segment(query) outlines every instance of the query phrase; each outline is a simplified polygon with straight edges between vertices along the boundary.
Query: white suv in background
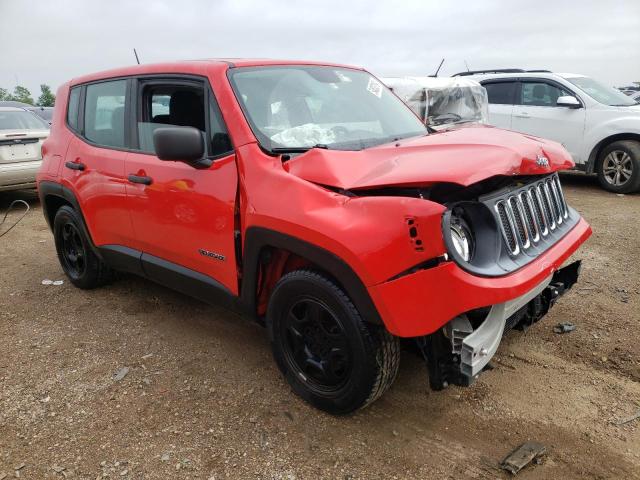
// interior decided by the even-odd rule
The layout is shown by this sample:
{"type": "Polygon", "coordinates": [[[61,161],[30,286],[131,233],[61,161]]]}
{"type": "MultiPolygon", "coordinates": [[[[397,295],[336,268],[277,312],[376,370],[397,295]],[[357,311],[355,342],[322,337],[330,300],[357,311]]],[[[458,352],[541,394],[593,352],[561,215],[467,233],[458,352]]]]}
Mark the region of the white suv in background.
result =
{"type": "Polygon", "coordinates": [[[575,74],[561,74],[543,70],[506,69],[464,72],[454,76],[468,76],[478,81],[487,89],[489,105],[489,123],[499,127],[554,140],[561,143],[572,155],[577,168],[588,173],[596,173],[603,188],[616,193],[628,193],[640,190],[640,105],[634,100],[618,90],[586,76],[575,74]]]}

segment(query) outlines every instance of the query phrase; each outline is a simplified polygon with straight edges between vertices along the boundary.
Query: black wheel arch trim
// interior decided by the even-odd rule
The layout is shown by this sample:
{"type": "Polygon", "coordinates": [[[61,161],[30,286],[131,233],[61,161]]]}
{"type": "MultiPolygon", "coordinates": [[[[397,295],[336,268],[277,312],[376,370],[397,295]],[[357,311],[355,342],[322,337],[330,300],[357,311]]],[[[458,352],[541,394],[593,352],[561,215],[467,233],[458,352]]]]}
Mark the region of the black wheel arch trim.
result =
{"type": "Polygon", "coordinates": [[[53,221],[55,214],[49,211],[49,205],[47,201],[47,197],[56,197],[71,205],[77,213],[82,218],[82,223],[81,227],[94,253],[102,260],[104,260],[99,250],[94,243],[89,231],[80,205],[73,191],[66,187],[58,183],[49,181],[43,181],[38,183],[37,188],[38,194],[45,219],[51,230],[54,228],[53,221]]]}
{"type": "Polygon", "coordinates": [[[245,239],[243,259],[243,276],[240,295],[240,300],[246,310],[255,315],[257,311],[257,295],[260,259],[261,253],[265,248],[279,248],[290,252],[312,262],[334,278],[345,291],[364,319],[372,323],[384,325],[380,315],[363,282],[350,266],[341,258],[329,251],[293,236],[261,227],[248,227],[245,233],[245,239]]]}

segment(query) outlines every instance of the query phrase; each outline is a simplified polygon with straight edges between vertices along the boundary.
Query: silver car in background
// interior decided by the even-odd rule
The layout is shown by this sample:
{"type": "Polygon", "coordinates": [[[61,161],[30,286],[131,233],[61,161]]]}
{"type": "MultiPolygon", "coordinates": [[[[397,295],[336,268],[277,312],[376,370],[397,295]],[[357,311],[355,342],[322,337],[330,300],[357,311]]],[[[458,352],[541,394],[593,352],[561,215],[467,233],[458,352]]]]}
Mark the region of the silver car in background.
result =
{"type": "Polygon", "coordinates": [[[14,190],[35,187],[35,177],[42,161],[41,150],[42,144],[49,134],[49,125],[43,120],[32,113],[21,108],[11,107],[0,107],[0,191],[14,190]]]}

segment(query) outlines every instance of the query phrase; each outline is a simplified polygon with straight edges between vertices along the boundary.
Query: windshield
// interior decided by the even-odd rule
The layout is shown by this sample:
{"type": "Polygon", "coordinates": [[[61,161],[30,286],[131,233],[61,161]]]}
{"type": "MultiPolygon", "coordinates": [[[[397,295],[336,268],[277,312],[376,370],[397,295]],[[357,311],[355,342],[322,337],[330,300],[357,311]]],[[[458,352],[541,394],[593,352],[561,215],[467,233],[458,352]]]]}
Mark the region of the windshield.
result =
{"type": "Polygon", "coordinates": [[[41,119],[28,111],[4,111],[0,110],[0,130],[14,130],[18,129],[37,130],[48,130],[49,126],[41,119]]]}
{"type": "Polygon", "coordinates": [[[376,79],[364,71],[342,68],[318,66],[278,66],[274,67],[254,67],[231,69],[229,73],[231,83],[254,133],[263,147],[271,151],[304,150],[315,147],[345,150],[359,150],[399,139],[427,134],[426,128],[414,114],[394,95],[376,79]]]}
{"type": "Polygon", "coordinates": [[[627,106],[636,105],[636,102],[631,99],[623,93],[612,87],[608,86],[588,77],[576,77],[574,78],[567,78],[567,80],[582,90],[592,98],[600,103],[611,106],[627,106]]]}

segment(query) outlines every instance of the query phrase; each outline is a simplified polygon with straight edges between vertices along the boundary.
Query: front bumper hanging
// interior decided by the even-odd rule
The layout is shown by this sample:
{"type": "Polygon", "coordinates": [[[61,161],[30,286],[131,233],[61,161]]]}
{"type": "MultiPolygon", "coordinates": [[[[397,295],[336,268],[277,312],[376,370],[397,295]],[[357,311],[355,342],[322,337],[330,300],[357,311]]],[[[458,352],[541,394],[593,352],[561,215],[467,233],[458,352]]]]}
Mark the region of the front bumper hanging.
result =
{"type": "Polygon", "coordinates": [[[528,292],[521,296],[507,302],[491,306],[482,322],[474,326],[468,315],[459,316],[450,321],[444,328],[433,334],[417,338],[417,344],[426,360],[429,372],[429,381],[432,389],[440,390],[451,384],[467,386],[471,384],[487,366],[497,350],[504,334],[512,328],[524,329],[541,319],[561,296],[576,283],[581,269],[581,262],[577,261],[554,273],[528,292]]]}

